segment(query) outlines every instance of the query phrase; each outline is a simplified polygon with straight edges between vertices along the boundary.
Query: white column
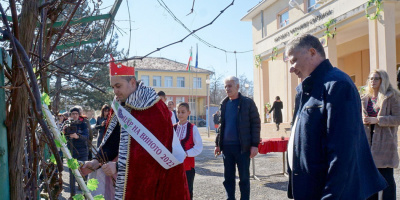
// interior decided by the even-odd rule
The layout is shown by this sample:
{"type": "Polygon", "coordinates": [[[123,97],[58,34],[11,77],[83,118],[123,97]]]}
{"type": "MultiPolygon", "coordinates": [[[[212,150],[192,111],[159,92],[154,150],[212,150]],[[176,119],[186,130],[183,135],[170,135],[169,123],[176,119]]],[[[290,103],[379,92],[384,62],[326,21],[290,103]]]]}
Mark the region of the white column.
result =
{"type": "Polygon", "coordinates": [[[283,110],[287,112],[285,113],[287,114],[283,113],[283,122],[290,122],[290,118],[289,114],[291,109],[290,106],[291,106],[289,102],[290,102],[290,92],[289,88],[290,82],[290,74],[287,62],[283,61],[283,58],[282,60],[285,71],[284,69],[284,87],[286,91],[285,95],[284,96],[286,102],[284,102],[284,106],[282,107],[286,108],[283,110]]]}
{"type": "Polygon", "coordinates": [[[263,117],[263,112],[264,114],[263,107],[263,87],[264,87],[263,83],[262,68],[263,62],[261,62],[259,67],[255,67],[253,68],[254,78],[253,90],[254,92],[254,101],[258,109],[262,123],[264,122],[263,117]]]}
{"type": "Polygon", "coordinates": [[[337,50],[336,37],[334,38],[328,38],[327,42],[327,46],[325,47],[324,48],[326,56],[334,67],[337,67],[338,65],[337,50]]]}
{"type": "Polygon", "coordinates": [[[385,1],[382,6],[383,6],[383,12],[381,12],[381,19],[378,20],[377,25],[378,39],[378,43],[379,69],[385,69],[389,75],[390,82],[393,86],[397,85],[396,80],[396,39],[395,26],[396,28],[395,19],[395,9],[396,5],[395,2],[391,2],[385,1]]]}
{"type": "Polygon", "coordinates": [[[297,86],[297,79],[295,76],[294,80],[292,76],[293,74],[289,72],[290,65],[286,61],[286,70],[285,70],[287,78],[287,102],[283,102],[287,105],[287,113],[286,111],[287,118],[287,122],[291,122],[293,116],[294,102],[296,92],[292,92],[295,91],[295,87],[297,86]]]}
{"type": "Polygon", "coordinates": [[[378,56],[378,41],[377,36],[378,38],[377,27],[377,20],[368,20],[369,36],[369,46],[370,64],[370,71],[372,71],[378,68],[379,57],[378,56]]]}

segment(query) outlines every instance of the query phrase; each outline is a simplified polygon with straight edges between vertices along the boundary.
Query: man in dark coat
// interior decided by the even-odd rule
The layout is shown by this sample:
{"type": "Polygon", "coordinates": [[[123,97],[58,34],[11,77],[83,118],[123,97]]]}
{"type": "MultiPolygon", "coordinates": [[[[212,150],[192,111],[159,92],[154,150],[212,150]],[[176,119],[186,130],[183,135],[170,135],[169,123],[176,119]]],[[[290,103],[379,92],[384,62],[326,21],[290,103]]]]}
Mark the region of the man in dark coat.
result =
{"type": "Polygon", "coordinates": [[[296,89],[297,91],[293,121],[292,132],[288,146],[288,170],[289,176],[288,197],[298,200],[321,199],[342,199],[363,200],[375,193],[385,188],[387,184],[377,170],[372,158],[364,130],[361,115],[361,101],[356,87],[348,75],[336,68],[326,59],[324,50],[317,37],[305,35],[294,39],[287,44],[286,51],[291,66],[290,73],[294,73],[303,81],[296,89]]]}
{"type": "Polygon", "coordinates": [[[239,88],[239,82],[238,78],[232,76],[225,79],[225,90],[228,96],[221,102],[220,109],[221,116],[220,121],[221,125],[220,130],[216,137],[215,155],[223,153],[224,171],[224,180],[223,184],[225,188],[228,200],[235,199],[235,188],[236,164],[238,169],[240,181],[239,184],[241,196],[240,200],[248,200],[250,197],[250,174],[249,170],[250,164],[250,159],[256,156],[258,152],[258,146],[260,139],[260,117],[256,106],[253,100],[247,97],[243,96],[238,92],[239,88]]]}
{"type": "Polygon", "coordinates": [[[212,117],[213,115],[213,120],[216,133],[218,133],[219,126],[220,122],[220,113],[218,109],[216,112],[216,113],[213,114],[212,117]]]}

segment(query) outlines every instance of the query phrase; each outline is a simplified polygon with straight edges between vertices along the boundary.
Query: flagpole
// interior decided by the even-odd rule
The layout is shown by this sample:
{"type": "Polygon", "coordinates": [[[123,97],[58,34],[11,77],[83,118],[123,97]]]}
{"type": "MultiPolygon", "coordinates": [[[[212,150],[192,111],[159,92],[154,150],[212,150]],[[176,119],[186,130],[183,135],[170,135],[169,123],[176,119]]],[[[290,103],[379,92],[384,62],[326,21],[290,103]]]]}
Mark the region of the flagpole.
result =
{"type": "MultiPolygon", "coordinates": [[[[197,71],[198,65],[198,45],[196,42],[196,61],[195,65],[196,75],[196,81],[198,81],[198,76],[197,72],[199,71],[197,71]]],[[[199,86],[197,82],[196,84],[197,86],[195,92],[195,107],[196,107],[195,111],[195,115],[196,117],[198,116],[197,110],[198,104],[197,106],[197,101],[198,95],[197,97],[197,92],[199,88],[199,86]]],[[[197,127],[199,124],[198,125],[199,121],[197,118],[197,127]]]]}
{"type": "MultiPolygon", "coordinates": [[[[191,73],[190,66],[192,58],[192,48],[191,46],[190,52],[190,56],[188,64],[188,68],[187,66],[189,73],[189,79],[188,81],[189,85],[189,89],[188,99],[187,103],[188,101],[190,107],[191,103],[191,73]]],[[[189,117],[189,122],[190,120],[190,115],[189,117]]]]}

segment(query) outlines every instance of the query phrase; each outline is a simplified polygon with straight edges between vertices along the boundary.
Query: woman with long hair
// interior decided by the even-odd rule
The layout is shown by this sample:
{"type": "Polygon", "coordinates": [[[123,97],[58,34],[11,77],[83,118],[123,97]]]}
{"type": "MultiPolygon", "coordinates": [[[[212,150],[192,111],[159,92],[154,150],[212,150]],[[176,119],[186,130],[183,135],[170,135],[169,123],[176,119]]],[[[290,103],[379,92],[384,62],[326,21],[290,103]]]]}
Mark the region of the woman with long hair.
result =
{"type": "Polygon", "coordinates": [[[270,111],[269,112],[270,114],[273,110],[274,111],[273,116],[274,122],[276,123],[277,131],[279,131],[279,126],[281,122],[282,124],[282,113],[281,109],[283,109],[283,102],[281,101],[279,96],[276,96],[276,99],[270,111]]]}
{"type": "Polygon", "coordinates": [[[105,131],[105,128],[107,120],[108,115],[110,110],[110,106],[108,104],[104,104],[106,105],[103,105],[101,110],[101,114],[97,119],[96,126],[95,128],[99,130],[97,143],[97,147],[99,147],[103,139],[105,131]]]}
{"type": "MultiPolygon", "coordinates": [[[[365,95],[361,98],[362,102],[362,111],[364,127],[366,132],[372,155],[376,166],[381,174],[386,180],[389,186],[383,190],[383,200],[396,200],[396,184],[394,179],[393,168],[397,168],[399,163],[397,131],[400,124],[400,92],[392,86],[389,81],[389,77],[386,71],[378,69],[370,72],[365,88],[365,95]]],[[[378,194],[375,194],[367,200],[378,200],[378,194]]]]}
{"type": "Polygon", "coordinates": [[[65,120],[66,122],[66,120],[63,114],[61,113],[58,114],[56,119],[57,119],[56,123],[58,130],[62,131],[62,127],[65,120]]]}

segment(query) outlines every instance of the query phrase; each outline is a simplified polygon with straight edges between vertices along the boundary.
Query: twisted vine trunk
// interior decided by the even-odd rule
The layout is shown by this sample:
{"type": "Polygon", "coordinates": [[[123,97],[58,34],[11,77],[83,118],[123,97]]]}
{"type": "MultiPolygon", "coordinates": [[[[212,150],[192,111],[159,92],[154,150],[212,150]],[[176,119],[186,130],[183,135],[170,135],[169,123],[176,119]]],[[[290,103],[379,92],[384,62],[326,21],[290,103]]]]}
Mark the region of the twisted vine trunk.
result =
{"type": "Polygon", "coordinates": [[[53,113],[58,113],[60,111],[59,107],[60,101],[61,87],[62,89],[61,81],[61,77],[60,75],[56,75],[56,79],[54,99],[53,103],[52,108],[53,113]]]}
{"type": "MultiPolygon", "coordinates": [[[[16,200],[25,199],[25,194],[23,180],[23,176],[24,142],[27,125],[28,109],[29,102],[28,97],[28,88],[24,84],[24,76],[25,72],[24,68],[20,68],[14,63],[12,76],[13,86],[21,88],[12,90],[11,97],[12,97],[10,114],[7,118],[8,132],[9,163],[10,189],[10,193],[11,199],[16,200]]],[[[18,36],[21,43],[28,53],[30,51],[33,42],[35,26],[36,26],[38,11],[38,0],[24,0],[20,17],[19,32],[18,36]]]]}

